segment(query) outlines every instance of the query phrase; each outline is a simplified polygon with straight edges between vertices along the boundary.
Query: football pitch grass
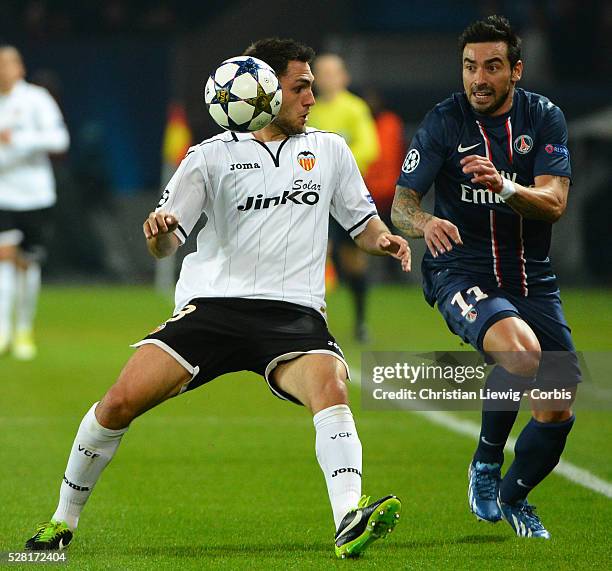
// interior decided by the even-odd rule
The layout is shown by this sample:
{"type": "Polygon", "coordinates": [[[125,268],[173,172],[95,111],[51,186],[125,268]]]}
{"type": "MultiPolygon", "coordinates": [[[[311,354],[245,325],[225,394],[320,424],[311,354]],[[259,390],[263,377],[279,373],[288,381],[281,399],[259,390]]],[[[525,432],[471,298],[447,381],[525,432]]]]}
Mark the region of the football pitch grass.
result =
{"type": "MultiPolygon", "coordinates": [[[[68,568],[81,570],[182,569],[551,569],[612,569],[611,549],[612,499],[553,474],[529,496],[553,537],[552,541],[516,539],[507,524],[478,523],[467,508],[466,474],[475,441],[408,411],[361,411],[358,386],[350,391],[364,454],[363,490],[374,498],[393,492],[403,500],[402,519],[392,536],[374,545],[360,560],[338,561],[333,552],[333,524],[324,481],[314,454],[314,431],[309,413],[272,396],[263,380],[252,374],[231,374],[168,402],[135,421],[93,493],[68,553],[68,568]]],[[[38,522],[48,519],[54,510],[67,455],[81,417],[114,380],[132,350],[128,347],[169,316],[171,304],[146,288],[47,288],[43,292],[38,323],[39,357],[31,363],[19,363],[6,356],[0,360],[0,552],[20,550],[38,522]]],[[[419,351],[462,350],[458,339],[450,334],[438,313],[427,306],[417,288],[376,287],[369,304],[373,343],[366,349],[419,351]]],[[[564,305],[579,350],[612,351],[612,291],[564,290],[564,305]]],[[[608,411],[580,411],[563,458],[607,481],[612,482],[612,420],[608,411]]],[[[331,328],[354,370],[360,367],[360,347],[352,342],[349,297],[340,289],[328,297],[331,328]]],[[[478,420],[478,413],[461,413],[461,417],[478,420]]]]}

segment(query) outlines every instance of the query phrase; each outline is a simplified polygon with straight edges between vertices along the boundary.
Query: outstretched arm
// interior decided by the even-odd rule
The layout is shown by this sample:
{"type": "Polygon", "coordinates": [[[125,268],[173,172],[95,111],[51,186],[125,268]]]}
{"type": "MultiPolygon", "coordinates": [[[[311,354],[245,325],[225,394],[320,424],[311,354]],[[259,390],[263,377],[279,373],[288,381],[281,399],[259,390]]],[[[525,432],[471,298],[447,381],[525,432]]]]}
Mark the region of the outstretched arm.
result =
{"type": "Polygon", "coordinates": [[[143,232],[146,238],[149,251],[153,256],[159,259],[169,256],[176,252],[180,244],[180,240],[174,233],[179,224],[175,216],[161,211],[156,212],[151,212],[143,224],[143,232]]]}
{"type": "Polygon", "coordinates": [[[505,202],[514,210],[525,218],[546,221],[552,223],[557,222],[566,209],[569,186],[569,179],[563,176],[545,175],[536,176],[534,180],[534,187],[525,187],[502,177],[490,160],[478,155],[470,155],[461,160],[464,172],[473,174],[472,182],[486,185],[491,191],[501,195],[505,202]]]}
{"type": "Polygon", "coordinates": [[[393,224],[407,236],[416,238],[423,237],[433,257],[451,250],[454,244],[463,244],[457,227],[447,220],[441,219],[423,210],[420,205],[422,196],[413,189],[397,186],[391,214],[393,224]]]}
{"type": "Polygon", "coordinates": [[[363,231],[354,238],[356,245],[361,249],[373,255],[389,255],[401,261],[402,269],[407,272],[411,270],[411,252],[406,240],[400,236],[393,235],[385,224],[378,218],[371,218],[363,231]]]}

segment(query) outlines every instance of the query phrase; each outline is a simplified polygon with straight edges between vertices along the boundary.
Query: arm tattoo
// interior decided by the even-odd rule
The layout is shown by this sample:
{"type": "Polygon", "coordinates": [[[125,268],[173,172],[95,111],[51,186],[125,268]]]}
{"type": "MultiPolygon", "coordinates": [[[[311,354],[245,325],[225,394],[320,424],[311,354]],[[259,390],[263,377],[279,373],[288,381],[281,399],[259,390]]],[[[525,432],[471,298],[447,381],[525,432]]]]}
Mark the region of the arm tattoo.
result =
{"type": "Polygon", "coordinates": [[[420,206],[422,196],[414,190],[398,186],[396,190],[392,211],[392,220],[394,225],[406,235],[413,238],[423,237],[423,229],[427,222],[433,218],[432,215],[422,210],[420,206]]]}

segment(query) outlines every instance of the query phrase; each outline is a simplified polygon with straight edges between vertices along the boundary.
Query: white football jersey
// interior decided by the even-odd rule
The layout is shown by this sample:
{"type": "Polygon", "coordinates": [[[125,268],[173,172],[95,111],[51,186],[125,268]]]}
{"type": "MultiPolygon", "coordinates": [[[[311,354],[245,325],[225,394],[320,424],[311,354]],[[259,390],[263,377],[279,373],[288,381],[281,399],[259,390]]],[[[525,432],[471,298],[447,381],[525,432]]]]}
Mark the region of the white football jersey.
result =
{"type": "Polygon", "coordinates": [[[46,89],[21,80],[16,83],[8,94],[0,94],[0,131],[9,130],[11,139],[8,144],[0,144],[0,210],[32,210],[52,206],[56,200],[55,183],[48,153],[66,151],[69,144],[69,136],[61,113],[56,103],[46,89]]]}
{"type": "Polygon", "coordinates": [[[225,132],[190,148],[162,195],[157,208],[176,216],[180,224],[176,233],[183,244],[203,212],[208,221],[197,237],[197,251],[185,257],[177,285],[175,299],[177,311],[192,299],[200,297],[269,299],[284,301],[311,307],[325,315],[325,269],[329,213],[354,237],[361,233],[377,211],[350,151],[341,136],[308,128],[306,133],[292,136],[282,141],[263,143],[256,140],[252,134],[225,132]]]}

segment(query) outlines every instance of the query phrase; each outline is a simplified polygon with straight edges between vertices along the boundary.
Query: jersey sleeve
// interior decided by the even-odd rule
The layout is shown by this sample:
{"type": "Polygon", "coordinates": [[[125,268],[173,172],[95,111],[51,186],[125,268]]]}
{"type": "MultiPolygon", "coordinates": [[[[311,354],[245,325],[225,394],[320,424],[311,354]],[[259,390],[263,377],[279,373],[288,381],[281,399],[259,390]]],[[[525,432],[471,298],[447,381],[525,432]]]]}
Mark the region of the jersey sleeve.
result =
{"type": "Polygon", "coordinates": [[[433,183],[445,159],[446,155],[444,140],[445,127],[441,114],[437,109],[433,109],[426,116],[414,136],[403,163],[397,185],[403,187],[412,189],[424,196],[433,183]]]}
{"type": "Polygon", "coordinates": [[[341,140],[339,146],[337,163],[339,171],[338,183],[332,197],[330,208],[330,213],[347,232],[354,238],[364,230],[370,218],[378,214],[373,200],[365,184],[352,154],[345,142],[341,140]]]}
{"type": "Polygon", "coordinates": [[[208,183],[203,155],[203,151],[198,147],[192,147],[189,151],[168,183],[160,198],[155,211],[163,211],[176,217],[179,223],[175,233],[183,245],[204,211],[208,183]]]}
{"type": "Polygon", "coordinates": [[[571,178],[570,154],[567,146],[568,138],[567,125],[562,111],[554,104],[548,102],[547,111],[542,117],[536,140],[536,154],[534,164],[534,176],[549,174],[571,178]]]}

